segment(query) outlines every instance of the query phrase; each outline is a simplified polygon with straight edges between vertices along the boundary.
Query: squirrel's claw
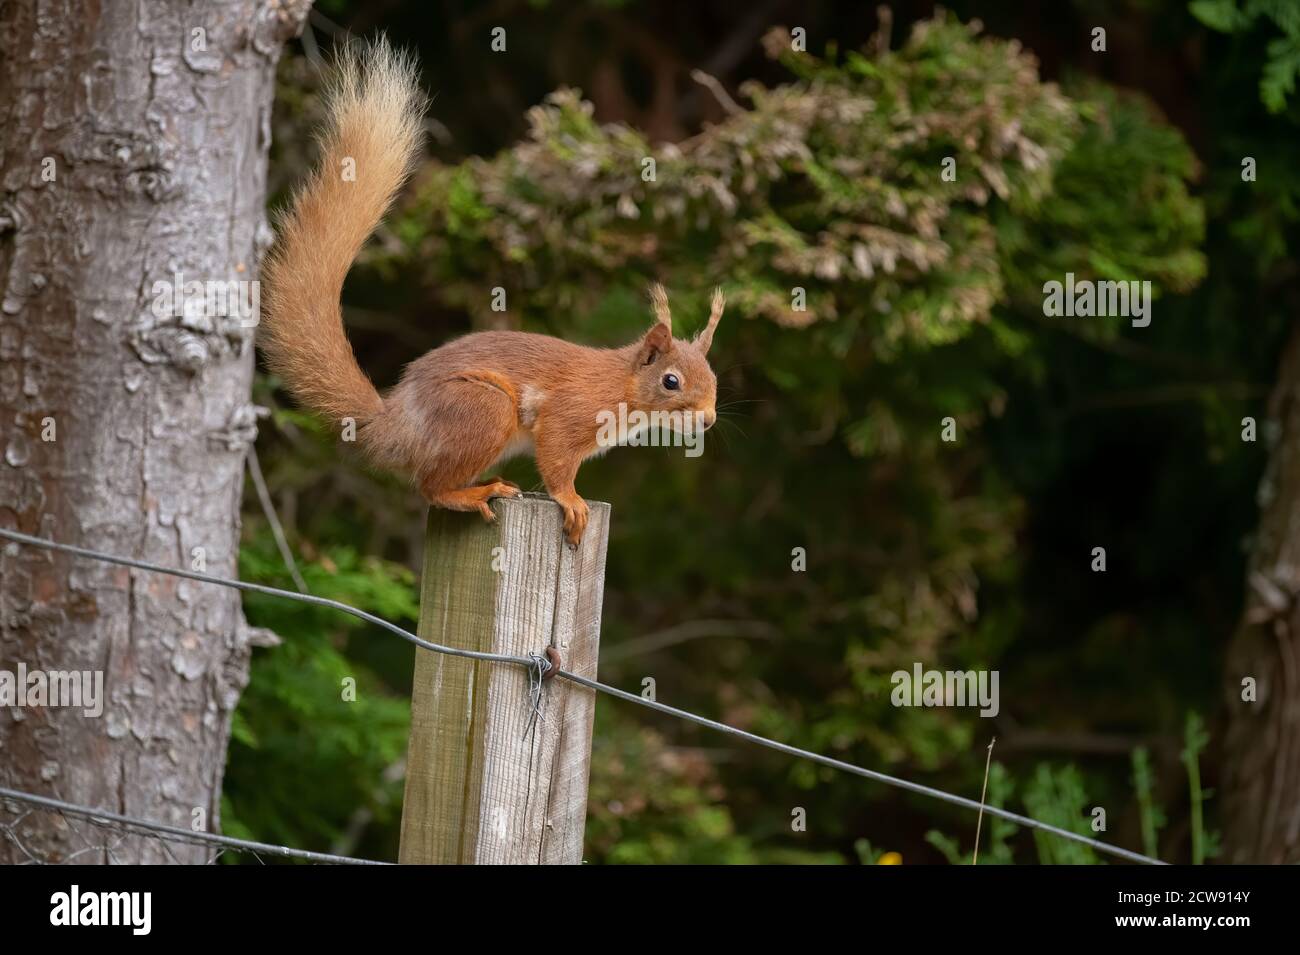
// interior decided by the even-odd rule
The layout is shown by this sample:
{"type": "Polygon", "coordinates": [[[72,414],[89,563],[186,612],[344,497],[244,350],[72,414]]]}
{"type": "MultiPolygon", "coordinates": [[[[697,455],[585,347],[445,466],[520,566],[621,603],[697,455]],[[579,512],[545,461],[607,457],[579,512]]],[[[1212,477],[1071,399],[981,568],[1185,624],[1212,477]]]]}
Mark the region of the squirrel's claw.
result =
{"type": "Polygon", "coordinates": [[[494,478],[492,481],[479,487],[483,497],[478,506],[486,521],[494,524],[497,520],[496,514],[492,511],[488,501],[494,497],[511,498],[520,496],[522,492],[517,485],[494,478]]]}
{"type": "Polygon", "coordinates": [[[588,522],[589,514],[589,507],[582,498],[575,495],[573,497],[557,501],[564,515],[563,528],[565,539],[570,546],[576,549],[580,542],[588,522]]]}

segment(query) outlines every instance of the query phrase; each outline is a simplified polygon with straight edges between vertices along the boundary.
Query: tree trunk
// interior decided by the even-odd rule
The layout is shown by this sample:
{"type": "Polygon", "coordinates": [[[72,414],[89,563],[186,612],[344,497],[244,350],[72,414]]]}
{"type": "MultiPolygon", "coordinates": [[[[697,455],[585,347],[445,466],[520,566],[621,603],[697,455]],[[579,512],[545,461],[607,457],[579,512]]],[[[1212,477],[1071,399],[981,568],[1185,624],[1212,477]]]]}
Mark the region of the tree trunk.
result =
{"type": "MultiPolygon", "coordinates": [[[[275,68],[283,41],[298,31],[310,0],[198,0],[191,2],[106,3],[89,0],[10,0],[0,5],[0,400],[0,526],[178,567],[235,575],[244,453],[257,430],[250,398],[254,321],[239,314],[238,299],[190,297],[182,284],[250,281],[272,234],[265,217],[265,179],[275,68]]],[[[232,710],[248,677],[248,635],[236,591],[9,544],[0,551],[0,671],[102,671],[103,713],[39,704],[0,709],[0,784],[150,820],[215,831],[232,710]]],[[[0,861],[158,862],[203,860],[207,850],[138,836],[108,837],[86,824],[0,804],[0,861]]]]}
{"type": "Polygon", "coordinates": [[[1242,621],[1228,650],[1226,679],[1227,729],[1224,745],[1224,862],[1300,863],[1300,605],[1296,599],[1300,592],[1300,325],[1295,326],[1286,347],[1268,413],[1269,427],[1277,428],[1274,447],[1259,491],[1261,518],[1248,573],[1246,604],[1242,621]],[[1254,681],[1256,701],[1243,699],[1247,677],[1254,681]]]}

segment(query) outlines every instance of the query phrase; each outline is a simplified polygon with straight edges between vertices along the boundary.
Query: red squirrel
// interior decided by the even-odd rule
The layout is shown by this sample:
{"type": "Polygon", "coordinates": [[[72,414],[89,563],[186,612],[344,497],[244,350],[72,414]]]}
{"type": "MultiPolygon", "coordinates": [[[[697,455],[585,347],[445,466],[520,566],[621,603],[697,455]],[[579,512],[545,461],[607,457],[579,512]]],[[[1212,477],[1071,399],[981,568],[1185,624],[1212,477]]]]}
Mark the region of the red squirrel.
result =
{"type": "Polygon", "coordinates": [[[706,357],[723,308],[722,291],[715,292],[707,326],[692,342],[673,338],[667,296],[658,284],[651,292],[656,321],[640,339],[618,349],[586,347],[544,335],[512,331],[473,332],[430,351],[407,366],[398,384],[382,397],[359,366],[343,329],[340,300],[343,282],[360,249],[382,219],[419,158],[425,102],[414,62],[381,40],[359,51],[341,52],[328,93],[328,119],[319,135],[322,160],[281,221],[278,242],[264,262],[261,343],[269,364],[301,404],[336,421],[355,420],[358,443],[377,466],[410,476],[431,506],[479,513],[493,521],[489,498],[519,496],[520,487],[499,477],[479,478],[510,457],[531,451],[548,493],[562,509],[564,536],[576,548],[587,524],[588,508],[573,483],[582,461],[605,450],[599,423],[620,410],[685,414],[706,430],[715,421],[716,379],[706,357]]]}

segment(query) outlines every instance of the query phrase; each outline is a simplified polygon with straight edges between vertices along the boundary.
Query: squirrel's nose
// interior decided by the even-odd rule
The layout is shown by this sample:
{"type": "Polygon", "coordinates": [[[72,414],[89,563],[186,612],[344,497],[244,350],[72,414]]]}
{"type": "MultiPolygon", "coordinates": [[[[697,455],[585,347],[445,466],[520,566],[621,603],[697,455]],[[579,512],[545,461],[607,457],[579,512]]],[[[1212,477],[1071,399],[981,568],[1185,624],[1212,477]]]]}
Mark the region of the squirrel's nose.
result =
{"type": "Polygon", "coordinates": [[[712,427],[716,420],[716,412],[712,409],[710,409],[705,411],[701,412],[702,423],[705,430],[707,430],[712,427]]]}

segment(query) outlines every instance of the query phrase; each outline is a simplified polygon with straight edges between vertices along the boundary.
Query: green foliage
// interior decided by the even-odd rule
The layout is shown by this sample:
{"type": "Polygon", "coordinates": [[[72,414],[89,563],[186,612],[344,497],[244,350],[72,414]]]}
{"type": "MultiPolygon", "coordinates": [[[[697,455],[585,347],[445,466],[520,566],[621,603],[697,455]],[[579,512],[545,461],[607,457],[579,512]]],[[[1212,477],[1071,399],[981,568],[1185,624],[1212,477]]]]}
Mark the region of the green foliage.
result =
{"type": "MultiPolygon", "coordinates": [[[[253,678],[235,713],[223,804],[224,831],[316,850],[328,849],[343,835],[357,810],[373,813],[377,821],[392,824],[400,803],[400,784],[383,782],[387,768],[404,758],[409,720],[409,690],[398,693],[348,651],[349,638],[391,641],[392,637],[357,619],[331,610],[253,593],[244,595],[245,612],[251,624],[271,629],[281,640],[280,646],[256,651],[253,678]],[[348,699],[347,681],[356,681],[354,699],[348,699]]],[[[403,625],[411,625],[418,611],[413,576],[407,568],[335,547],[300,567],[310,593],[347,603],[403,625]]],[[[241,549],[241,579],[293,589],[269,533],[258,533],[241,549]]]]}
{"type": "MultiPolygon", "coordinates": [[[[1097,835],[1090,829],[1087,798],[1081,773],[1073,764],[1055,768],[1044,762],[1036,767],[1033,777],[1026,787],[1024,801],[1029,815],[1038,820],[1092,838],[1097,835]]],[[[1033,834],[1040,862],[1044,864],[1100,864],[1094,850],[1083,844],[1063,839],[1036,829],[1033,834]]]]}
{"type": "Polygon", "coordinates": [[[1131,754],[1132,770],[1132,783],[1138,800],[1142,837],[1143,853],[1152,858],[1159,858],[1159,831],[1165,824],[1167,819],[1163,810],[1154,800],[1155,784],[1148,751],[1145,747],[1136,747],[1131,754]]]}
{"type": "Polygon", "coordinates": [[[1201,784],[1199,758],[1210,740],[1199,713],[1189,712],[1186,718],[1184,733],[1184,746],[1180,756],[1187,773],[1191,814],[1192,864],[1203,864],[1207,858],[1212,858],[1219,854],[1219,841],[1217,833],[1206,829],[1204,822],[1204,802],[1213,795],[1213,791],[1203,789],[1201,784]]]}
{"type": "MultiPolygon", "coordinates": [[[[1081,771],[1074,765],[1055,767],[1049,763],[1038,763],[1023,796],[1024,810],[1033,819],[1092,838],[1099,838],[1090,825],[1091,812],[1081,771]]],[[[1218,833],[1203,831],[1202,804],[1211,794],[1200,789],[1198,757],[1210,740],[1198,715],[1189,712],[1185,727],[1185,745],[1181,756],[1187,771],[1191,802],[1192,860],[1195,865],[1218,853],[1218,833]]],[[[1138,806],[1143,843],[1142,853],[1159,859],[1158,834],[1167,821],[1163,811],[1154,801],[1155,782],[1147,749],[1139,746],[1132,751],[1132,783],[1138,806]]],[[[1103,864],[1107,861],[1089,847],[1035,829],[1032,834],[1041,864],[1103,864]]],[[[989,839],[980,852],[981,864],[1012,864],[1015,860],[1010,840],[1020,829],[1014,823],[992,816],[984,817],[989,839]]],[[[1014,789],[1009,773],[1000,763],[993,763],[989,772],[988,805],[1005,809],[1014,789]]],[[[957,840],[941,831],[932,829],[925,834],[926,841],[937,848],[951,865],[969,864],[973,852],[961,848],[957,840]]]]}
{"type": "Polygon", "coordinates": [[[1283,34],[1270,40],[1259,82],[1259,97],[1270,112],[1279,114],[1286,108],[1288,99],[1295,93],[1296,78],[1300,75],[1300,6],[1292,0],[1194,0],[1189,5],[1190,12],[1206,26],[1223,33],[1247,33],[1264,21],[1283,34]]]}
{"type": "MultiPolygon", "coordinates": [[[[988,836],[979,849],[978,864],[1001,865],[1014,863],[1014,855],[1010,840],[1020,829],[1017,825],[997,816],[987,815],[983,819],[982,830],[988,836]]],[[[995,762],[990,765],[988,782],[987,805],[1000,809],[1006,809],[1013,793],[1014,785],[1008,772],[1002,764],[995,762]]],[[[959,848],[957,841],[938,830],[930,830],[925,835],[926,841],[937,848],[951,865],[969,864],[974,856],[974,850],[966,851],[959,848]]]]}
{"type": "MultiPolygon", "coordinates": [[[[1042,285],[1072,271],[1078,279],[1113,280],[1152,280],[1155,295],[1190,291],[1205,276],[1205,256],[1199,247],[1205,231],[1203,206],[1190,195],[1189,184],[1198,172],[1198,162],[1179,132],[1164,123],[1149,102],[1091,81],[1068,86],[1087,118],[1073,147],[1056,168],[1053,195],[1018,220],[1002,212],[1000,234],[1009,295],[1024,312],[1042,311],[1042,285]],[[1142,209],[1142,227],[1136,229],[1131,216],[1134,208],[1142,209]]],[[[1117,323],[1106,323],[1097,334],[1115,336],[1120,331],[1117,323]]]]}
{"type": "Polygon", "coordinates": [[[791,817],[783,807],[772,806],[773,815],[759,831],[738,832],[707,752],[671,747],[658,732],[637,726],[637,714],[620,709],[621,705],[601,698],[597,708],[598,732],[593,749],[585,850],[590,861],[629,864],[837,864],[845,861],[838,853],[808,849],[806,835],[791,831],[791,817]]]}
{"type": "MultiPolygon", "coordinates": [[[[1053,87],[1039,82],[1032,59],[999,41],[979,39],[953,19],[942,18],[920,25],[904,48],[869,61],[855,54],[843,66],[799,53],[782,58],[803,80],[775,88],[744,86],[754,105],[679,146],[655,147],[626,125],[598,126],[591,107],[573,90],[560,90],[530,112],[529,141],[494,158],[433,171],[396,231],[424,236],[408,248],[443,300],[490,319],[484,287],[504,286],[526,320],[551,326],[555,317],[595,311],[613,290],[638,292],[650,274],[659,275],[680,297],[679,314],[702,315],[706,291],[715,280],[729,283],[736,312],[796,329],[820,322],[819,346],[843,353],[860,334],[886,355],[912,345],[938,345],[965,337],[1003,295],[996,239],[986,208],[995,199],[1017,210],[1034,206],[1051,188],[1053,168],[1078,134],[1077,108],[1053,87]],[[950,183],[936,175],[945,156],[954,159],[959,175],[950,183]],[[791,287],[807,288],[807,311],[792,308],[791,287]],[[411,219],[424,224],[432,217],[447,224],[444,230],[405,229],[411,219]],[[645,175],[650,158],[656,163],[652,182],[645,175]]],[[[806,362],[768,370],[791,385],[806,384],[806,362]]]]}

